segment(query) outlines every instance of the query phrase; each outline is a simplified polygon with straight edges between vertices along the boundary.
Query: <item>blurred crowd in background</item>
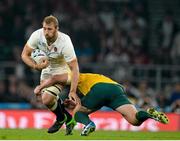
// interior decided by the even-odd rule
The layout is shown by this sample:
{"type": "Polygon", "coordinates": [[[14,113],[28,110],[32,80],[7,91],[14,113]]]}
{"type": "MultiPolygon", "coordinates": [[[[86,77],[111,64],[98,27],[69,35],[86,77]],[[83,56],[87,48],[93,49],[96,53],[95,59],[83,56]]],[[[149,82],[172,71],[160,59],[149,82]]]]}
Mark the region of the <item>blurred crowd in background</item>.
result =
{"type": "MultiPolygon", "coordinates": [[[[32,32],[42,27],[42,21],[44,17],[51,14],[57,17],[60,23],[60,31],[68,34],[71,38],[78,58],[81,71],[86,72],[81,66],[90,63],[98,63],[109,64],[126,64],[130,65],[137,64],[149,65],[149,64],[172,65],[180,65],[180,24],[174,17],[173,9],[165,9],[164,15],[157,23],[153,30],[157,38],[155,46],[151,47],[151,37],[152,29],[150,24],[152,19],[149,14],[148,4],[148,0],[63,0],[27,0],[1,0],[0,3],[0,63],[5,66],[0,68],[0,108],[2,103],[29,103],[31,108],[44,108],[40,103],[36,102],[35,97],[33,94],[33,89],[39,82],[39,72],[33,70],[24,65],[20,56],[24,45],[32,32]]],[[[131,81],[123,79],[124,80],[119,80],[126,88],[128,96],[137,107],[146,109],[147,107],[152,106],[166,112],[173,112],[180,113],[180,81],[166,86],[161,90],[157,90],[150,86],[147,81],[143,80],[141,82],[134,84],[131,81]]]]}

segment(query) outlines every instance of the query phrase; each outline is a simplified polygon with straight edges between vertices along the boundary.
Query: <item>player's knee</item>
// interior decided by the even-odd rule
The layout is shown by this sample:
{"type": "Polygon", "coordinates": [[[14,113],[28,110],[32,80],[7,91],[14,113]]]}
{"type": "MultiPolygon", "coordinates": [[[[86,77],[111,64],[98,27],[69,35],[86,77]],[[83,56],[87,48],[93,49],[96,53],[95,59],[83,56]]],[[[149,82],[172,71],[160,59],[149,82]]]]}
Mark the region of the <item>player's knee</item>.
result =
{"type": "Polygon", "coordinates": [[[42,100],[43,104],[47,106],[48,105],[52,105],[50,104],[54,103],[54,99],[56,99],[57,100],[59,96],[59,93],[61,93],[61,88],[57,86],[59,85],[53,85],[55,86],[51,86],[43,89],[42,92],[43,93],[42,96],[42,100]]]}
{"type": "Polygon", "coordinates": [[[52,104],[54,101],[55,97],[50,95],[44,94],[42,97],[42,103],[47,106],[52,104]]]}

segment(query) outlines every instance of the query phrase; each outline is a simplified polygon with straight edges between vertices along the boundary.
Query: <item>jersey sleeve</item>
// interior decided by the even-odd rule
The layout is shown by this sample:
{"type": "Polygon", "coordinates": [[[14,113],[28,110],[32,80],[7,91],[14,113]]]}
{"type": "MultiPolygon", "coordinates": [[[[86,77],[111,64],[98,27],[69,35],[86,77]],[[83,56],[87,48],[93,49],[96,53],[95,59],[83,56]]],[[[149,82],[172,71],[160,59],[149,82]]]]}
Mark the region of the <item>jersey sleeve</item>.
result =
{"type": "Polygon", "coordinates": [[[69,36],[68,35],[64,48],[62,49],[62,53],[64,56],[64,58],[66,62],[69,62],[76,58],[76,53],[75,55],[74,47],[71,40],[69,36]]]}
{"type": "Polygon", "coordinates": [[[35,32],[33,32],[27,42],[27,45],[32,48],[35,49],[37,48],[38,40],[38,34],[36,30],[35,32]]]}

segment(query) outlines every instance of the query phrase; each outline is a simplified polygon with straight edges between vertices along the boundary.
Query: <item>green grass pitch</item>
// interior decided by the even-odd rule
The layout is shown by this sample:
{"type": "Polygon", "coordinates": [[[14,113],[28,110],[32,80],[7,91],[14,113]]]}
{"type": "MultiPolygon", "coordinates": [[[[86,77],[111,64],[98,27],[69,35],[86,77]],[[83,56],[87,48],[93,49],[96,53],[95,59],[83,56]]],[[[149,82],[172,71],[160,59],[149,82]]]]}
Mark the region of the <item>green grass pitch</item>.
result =
{"type": "Polygon", "coordinates": [[[99,130],[95,132],[94,132],[88,136],[80,136],[80,130],[75,130],[73,131],[73,135],[67,136],[64,135],[65,131],[66,130],[60,130],[59,132],[52,134],[48,134],[45,129],[0,129],[0,140],[9,140],[13,139],[16,140],[180,140],[180,132],[138,132],[118,131],[105,131],[99,130]]]}

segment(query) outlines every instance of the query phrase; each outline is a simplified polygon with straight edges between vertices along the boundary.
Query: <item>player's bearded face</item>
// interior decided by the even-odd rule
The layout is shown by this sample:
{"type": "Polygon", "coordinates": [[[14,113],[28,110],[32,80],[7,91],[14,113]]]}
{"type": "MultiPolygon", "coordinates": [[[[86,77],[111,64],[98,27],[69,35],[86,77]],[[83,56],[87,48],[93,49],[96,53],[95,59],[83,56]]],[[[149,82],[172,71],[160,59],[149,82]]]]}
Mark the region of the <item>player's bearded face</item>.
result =
{"type": "Polygon", "coordinates": [[[53,23],[48,24],[44,23],[43,24],[43,29],[46,40],[50,40],[54,39],[57,32],[57,29],[53,23]]]}

